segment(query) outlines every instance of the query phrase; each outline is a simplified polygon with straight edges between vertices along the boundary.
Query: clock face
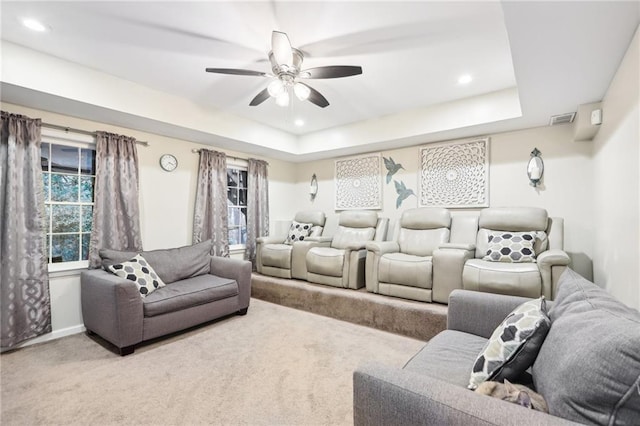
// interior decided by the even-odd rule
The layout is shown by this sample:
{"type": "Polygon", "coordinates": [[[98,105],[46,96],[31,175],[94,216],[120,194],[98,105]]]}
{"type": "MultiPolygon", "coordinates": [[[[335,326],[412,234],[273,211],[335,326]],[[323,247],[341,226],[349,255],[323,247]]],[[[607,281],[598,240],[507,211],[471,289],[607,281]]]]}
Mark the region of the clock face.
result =
{"type": "Polygon", "coordinates": [[[172,171],[176,169],[178,164],[176,157],[170,154],[165,154],[160,157],[160,164],[162,168],[166,171],[172,171]]]}

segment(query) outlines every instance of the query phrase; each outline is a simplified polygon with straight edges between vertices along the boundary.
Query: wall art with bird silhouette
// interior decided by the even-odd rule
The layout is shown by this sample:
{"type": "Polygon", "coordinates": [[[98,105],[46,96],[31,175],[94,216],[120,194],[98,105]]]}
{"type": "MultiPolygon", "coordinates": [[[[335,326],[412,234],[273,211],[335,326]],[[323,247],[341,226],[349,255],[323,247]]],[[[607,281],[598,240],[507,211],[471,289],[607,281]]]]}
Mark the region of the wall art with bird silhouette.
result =
{"type": "MultiPolygon", "coordinates": [[[[412,195],[416,196],[412,189],[408,189],[403,181],[398,181],[394,179],[395,190],[397,194],[396,205],[397,210],[401,205],[405,199],[412,195]]],[[[406,170],[401,163],[396,163],[392,157],[382,157],[384,162],[385,167],[387,170],[386,179],[386,183],[389,185],[393,177],[400,169],[406,170]]]]}

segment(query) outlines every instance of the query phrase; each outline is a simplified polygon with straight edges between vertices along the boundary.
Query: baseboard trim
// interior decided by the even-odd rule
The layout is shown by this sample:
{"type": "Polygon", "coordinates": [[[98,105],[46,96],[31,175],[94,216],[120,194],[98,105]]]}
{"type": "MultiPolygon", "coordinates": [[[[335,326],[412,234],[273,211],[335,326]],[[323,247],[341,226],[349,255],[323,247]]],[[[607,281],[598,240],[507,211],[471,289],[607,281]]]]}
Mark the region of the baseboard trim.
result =
{"type": "Polygon", "coordinates": [[[69,327],[53,331],[44,335],[28,340],[17,345],[11,348],[3,348],[1,352],[5,352],[11,350],[22,348],[41,343],[49,342],[67,336],[84,332],[87,329],[82,325],[78,325],[69,327]]]}

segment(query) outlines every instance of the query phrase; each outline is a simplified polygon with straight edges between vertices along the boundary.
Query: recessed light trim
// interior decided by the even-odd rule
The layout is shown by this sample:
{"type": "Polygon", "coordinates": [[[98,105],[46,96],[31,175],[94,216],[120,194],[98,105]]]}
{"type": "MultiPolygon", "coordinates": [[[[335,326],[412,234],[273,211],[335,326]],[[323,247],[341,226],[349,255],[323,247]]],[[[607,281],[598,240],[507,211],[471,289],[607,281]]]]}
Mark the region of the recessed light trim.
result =
{"type": "Polygon", "coordinates": [[[471,75],[467,74],[463,75],[461,75],[458,79],[458,84],[460,84],[462,85],[470,83],[473,79],[471,75]]]}
{"type": "Polygon", "coordinates": [[[294,122],[294,123],[297,127],[301,127],[304,126],[305,123],[304,120],[300,119],[296,119],[294,122]]]}
{"type": "Polygon", "coordinates": [[[39,21],[35,19],[29,18],[27,18],[22,20],[22,24],[29,29],[33,31],[40,32],[45,32],[47,29],[47,27],[39,21]]]}

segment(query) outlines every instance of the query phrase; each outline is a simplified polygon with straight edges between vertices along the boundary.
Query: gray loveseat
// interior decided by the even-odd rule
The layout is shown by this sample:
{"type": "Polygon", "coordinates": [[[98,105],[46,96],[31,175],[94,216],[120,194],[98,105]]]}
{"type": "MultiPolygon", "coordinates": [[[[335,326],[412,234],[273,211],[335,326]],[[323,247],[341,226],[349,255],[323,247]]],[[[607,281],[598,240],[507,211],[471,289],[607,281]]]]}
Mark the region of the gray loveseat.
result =
{"type": "MultiPolygon", "coordinates": [[[[135,344],[235,313],[246,315],[250,303],[251,281],[251,263],[247,261],[211,256],[211,240],[194,245],[164,250],[145,251],[140,253],[166,285],[155,290],[143,298],[134,282],[117,276],[103,269],[88,270],[81,273],[81,301],[84,324],[88,332],[97,334],[117,347],[121,355],[133,353],[135,344]]],[[[139,253],[101,249],[100,254],[104,267],[134,258],[139,253]]]]}
{"type": "Polygon", "coordinates": [[[450,296],[447,329],[436,336],[401,369],[374,364],[361,365],[354,373],[354,420],[356,425],[530,425],[571,424],[575,422],[589,424],[640,425],[640,313],[625,306],[607,293],[568,268],[560,278],[555,303],[548,302],[551,327],[530,370],[533,386],[546,398],[551,415],[527,409],[516,404],[485,396],[466,389],[474,362],[491,333],[513,309],[528,299],[519,297],[462,290],[454,290],[450,296]]]}

